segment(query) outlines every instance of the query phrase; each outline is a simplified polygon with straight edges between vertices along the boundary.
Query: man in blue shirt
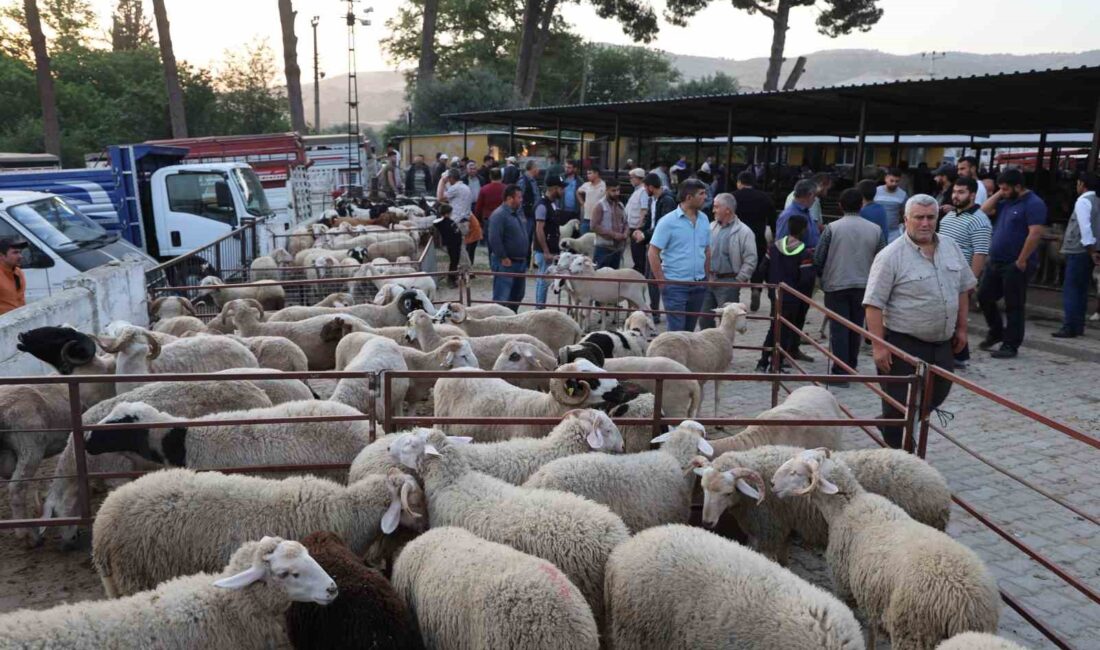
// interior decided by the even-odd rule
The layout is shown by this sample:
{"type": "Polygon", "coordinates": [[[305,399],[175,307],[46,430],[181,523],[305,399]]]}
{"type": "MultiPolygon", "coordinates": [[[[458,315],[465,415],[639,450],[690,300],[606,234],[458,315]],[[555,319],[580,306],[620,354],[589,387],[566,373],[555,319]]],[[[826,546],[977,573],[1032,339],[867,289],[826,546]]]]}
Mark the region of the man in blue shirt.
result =
{"type": "Polygon", "coordinates": [[[978,297],[988,328],[987,337],[978,346],[985,351],[1000,343],[1000,348],[990,353],[993,358],[1015,358],[1024,337],[1026,294],[1029,278],[1038,265],[1038,249],[1047,221],[1047,207],[1041,198],[1023,186],[1023,173],[1016,169],[1010,169],[1001,173],[997,180],[999,189],[981,207],[982,212],[995,218],[990,245],[989,262],[984,271],[978,293],[978,297]],[[1005,302],[1005,320],[1003,322],[997,302],[1003,298],[1005,302]]]}
{"type": "MultiPolygon", "coordinates": [[[[496,273],[506,273],[525,274],[527,270],[530,241],[528,237],[526,220],[522,213],[523,192],[517,185],[507,185],[504,191],[504,201],[491,216],[489,222],[490,269],[496,273]]],[[[525,295],[526,277],[494,276],[492,298],[494,302],[505,304],[514,311],[518,311],[519,305],[525,295]]]]}
{"type": "Polygon", "coordinates": [[[580,219],[580,208],[576,193],[584,182],[577,174],[577,161],[567,160],[565,164],[562,178],[563,184],[563,192],[561,202],[561,208],[558,215],[559,222],[563,225],[574,219],[580,219]]]}
{"type": "MultiPolygon", "coordinates": [[[[806,219],[808,224],[817,224],[809,212],[816,199],[817,185],[813,180],[802,180],[795,184],[793,194],[793,200],[783,211],[778,218],[774,235],[775,241],[788,235],[788,222],[791,216],[798,215],[806,219]]],[[[808,227],[805,234],[805,245],[811,249],[816,248],[820,235],[818,228],[814,225],[814,227],[808,227]]]]}
{"type": "Polygon", "coordinates": [[[861,217],[879,226],[882,232],[884,246],[888,241],[888,235],[887,216],[885,208],[881,205],[875,202],[875,198],[877,191],[877,187],[874,180],[866,179],[859,182],[856,186],[860,193],[862,198],[862,206],[859,212],[861,217]]]}
{"type": "MultiPolygon", "coordinates": [[[[678,186],[679,207],[659,220],[654,230],[647,257],[654,278],[661,283],[665,309],[671,312],[700,312],[706,293],[706,287],[680,284],[672,285],[662,284],[668,280],[687,282],[705,281],[710,263],[710,233],[708,216],[700,210],[706,201],[706,187],[700,180],[688,179],[678,186]]],[[[694,331],[698,316],[667,313],[668,331],[694,331]]]]}

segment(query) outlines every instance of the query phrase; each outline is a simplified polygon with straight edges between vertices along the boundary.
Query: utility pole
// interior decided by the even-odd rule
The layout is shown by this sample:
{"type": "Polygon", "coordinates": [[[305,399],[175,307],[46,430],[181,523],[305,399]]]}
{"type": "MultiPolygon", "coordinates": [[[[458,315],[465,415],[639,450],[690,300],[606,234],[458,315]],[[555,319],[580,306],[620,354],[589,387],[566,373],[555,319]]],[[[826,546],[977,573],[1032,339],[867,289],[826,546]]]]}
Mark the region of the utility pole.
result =
{"type": "Polygon", "coordinates": [[[922,61],[927,61],[929,64],[929,72],[926,74],[931,78],[935,78],[936,74],[935,71],[935,62],[946,57],[946,53],[941,51],[939,52],[934,51],[930,52],[925,52],[921,53],[921,57],[922,61]]]}
{"type": "Polygon", "coordinates": [[[319,16],[314,16],[310,22],[313,33],[313,51],[314,83],[314,133],[319,135],[321,131],[320,114],[320,88],[319,83],[320,79],[317,28],[319,23],[319,16]]]}

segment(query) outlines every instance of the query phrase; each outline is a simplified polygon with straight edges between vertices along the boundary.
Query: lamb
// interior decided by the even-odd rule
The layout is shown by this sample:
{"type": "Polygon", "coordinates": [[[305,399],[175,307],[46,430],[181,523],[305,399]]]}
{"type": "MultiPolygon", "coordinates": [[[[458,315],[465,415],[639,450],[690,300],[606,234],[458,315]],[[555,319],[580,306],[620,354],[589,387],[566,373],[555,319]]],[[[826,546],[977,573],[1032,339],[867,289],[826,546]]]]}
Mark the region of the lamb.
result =
{"type": "MultiPolygon", "coordinates": [[[[230,368],[258,368],[257,358],[242,343],[226,337],[195,337],[178,339],[162,347],[145,329],[129,326],[122,329],[114,339],[98,339],[100,346],[104,351],[115,354],[115,374],[120,375],[160,373],[193,373],[214,372],[230,368]]],[[[141,385],[141,382],[117,382],[117,391],[121,393],[141,385]]]]}
{"type": "Polygon", "coordinates": [[[288,641],[282,624],[284,613],[292,602],[309,602],[325,605],[337,598],[338,587],[301,544],[276,537],[264,537],[259,541],[249,541],[235,548],[220,574],[201,573],[177,579],[117,601],[89,601],[63,605],[44,610],[22,610],[0,616],[0,646],[48,648],[121,648],[139,645],[162,648],[261,649],[285,645],[288,641]]]}
{"type": "Polygon", "coordinates": [[[325,572],[333,578],[339,590],[339,599],[324,607],[311,603],[292,603],[285,615],[288,637],[296,650],[367,647],[383,650],[423,650],[424,646],[409,607],[386,578],[376,571],[366,567],[336,533],[319,531],[302,538],[302,543],[325,572]]]}
{"type": "Polygon", "coordinates": [[[238,303],[232,313],[233,322],[241,335],[246,337],[263,336],[281,336],[295,343],[306,355],[310,370],[328,370],[334,367],[336,346],[341,338],[350,330],[355,331],[364,331],[368,329],[367,323],[350,315],[322,315],[295,322],[261,322],[261,311],[247,303],[238,303]]]}
{"type": "MultiPolygon", "coordinates": [[[[491,369],[499,371],[548,371],[557,368],[557,360],[551,355],[545,353],[539,346],[532,343],[519,340],[508,340],[502,348],[491,369]]],[[[549,389],[549,378],[532,378],[530,379],[509,379],[508,382],[519,387],[534,390],[544,391],[549,389]]]]}
{"type": "Polygon", "coordinates": [[[292,341],[284,337],[278,336],[264,336],[242,337],[233,336],[229,337],[245,345],[257,360],[259,367],[290,372],[304,372],[308,370],[308,359],[300,347],[292,341]]]}
{"type": "Polygon", "coordinates": [[[165,318],[158,320],[153,326],[153,332],[169,334],[176,337],[183,337],[193,333],[207,333],[206,323],[193,316],[172,316],[174,317],[165,318]]]}
{"type": "Polygon", "coordinates": [[[561,250],[585,256],[591,258],[594,253],[596,234],[593,232],[587,233],[575,238],[562,235],[560,242],[560,246],[561,250]]]}
{"type": "Polygon", "coordinates": [[[699,423],[687,419],[674,430],[652,439],[656,443],[663,443],[661,449],[628,455],[586,454],[557,459],[545,464],[525,482],[523,486],[571,492],[608,506],[623,522],[632,533],[663,524],[687,523],[690,516],[692,490],[694,483],[692,460],[698,452],[709,454],[713,450],[704,438],[705,430],[699,423]]]}
{"type": "Polygon", "coordinates": [[[288,307],[273,313],[267,318],[266,322],[295,322],[320,315],[347,314],[360,319],[372,327],[399,326],[405,324],[410,313],[417,310],[423,310],[430,314],[435,314],[435,308],[428,297],[418,289],[403,291],[386,305],[362,304],[341,308],[298,306],[288,307]]]}
{"type": "Polygon", "coordinates": [[[864,650],[859,625],[851,611],[838,599],[748,549],[703,530],[683,525],[666,525],[641,532],[612,552],[606,568],[606,587],[608,646],[615,648],[659,648],[671,650],[702,648],[810,648],[826,650],[864,650]]]}
{"type": "MultiPolygon", "coordinates": [[[[747,332],[747,320],[748,308],[742,303],[730,303],[714,310],[721,318],[717,327],[696,332],[666,332],[659,335],[651,342],[647,350],[647,357],[666,357],[678,362],[695,373],[721,373],[728,369],[732,361],[732,347],[737,333],[747,332]]],[[[714,416],[718,417],[719,381],[714,381],[714,416]]]]}
{"type": "MultiPolygon", "coordinates": [[[[765,445],[787,445],[805,448],[825,447],[836,450],[844,449],[843,437],[844,427],[819,425],[789,426],[750,425],[736,435],[713,441],[716,453],[720,454],[730,451],[739,451],[765,445]]],[[[848,417],[841,409],[834,395],[825,388],[811,385],[801,387],[791,392],[782,403],[758,415],[758,419],[790,420],[795,419],[844,419],[848,417]]]]}
{"type": "MultiPolygon", "coordinates": [[[[809,547],[824,547],[828,539],[828,526],[818,511],[805,499],[779,499],[768,493],[760,477],[773,475],[780,466],[801,450],[787,446],[763,446],[744,451],[726,452],[707,465],[700,458],[698,473],[704,492],[703,525],[715,527],[726,510],[742,530],[749,535],[755,550],[785,566],[788,558],[788,545],[792,533],[797,533],[803,544],[809,547]]],[[[846,463],[865,490],[883,496],[898,505],[917,521],[941,530],[945,529],[950,514],[951,496],[944,478],[926,462],[905,452],[888,449],[868,449],[839,452],[834,456],[846,463]]]]}
{"type": "Polygon", "coordinates": [[[355,303],[350,293],[342,292],[338,292],[330,294],[313,305],[315,307],[324,307],[345,308],[354,305],[355,303]]]}
{"type": "MultiPolygon", "coordinates": [[[[478,361],[479,367],[487,370],[493,368],[505,345],[512,341],[527,343],[548,357],[552,357],[552,352],[541,340],[528,334],[510,333],[481,336],[470,336],[467,340],[478,361]]],[[[419,310],[409,314],[406,339],[414,342],[424,351],[438,348],[443,342],[442,333],[454,331],[444,326],[435,325],[427,313],[419,310]]],[[[466,338],[466,333],[459,330],[458,336],[466,338]]]]}
{"type": "Polygon", "coordinates": [[[520,650],[596,650],[599,646],[597,623],[577,586],[553,564],[501,543],[488,541],[456,526],[432,529],[407,545],[397,560],[394,570],[394,586],[414,611],[428,647],[443,649],[506,648],[520,650]]]}
{"type": "Polygon", "coordinates": [[[966,632],[954,636],[936,646],[936,650],[1026,650],[1023,646],[994,635],[974,632],[966,632]]]}
{"type": "MultiPolygon", "coordinates": [[[[344,370],[350,372],[373,373],[386,370],[407,371],[408,367],[397,344],[386,338],[374,337],[363,345],[358,354],[349,362],[344,370]]],[[[330,399],[331,401],[348,405],[363,413],[371,413],[371,403],[375,398],[369,388],[367,379],[342,378],[338,383],[330,399]]],[[[390,382],[389,402],[381,405],[374,411],[379,419],[384,418],[386,412],[400,416],[404,413],[404,403],[409,386],[409,378],[396,378],[390,382]]]]}
{"type": "Polygon", "coordinates": [[[178,296],[162,296],[152,301],[149,305],[149,318],[150,322],[181,316],[197,316],[197,312],[191,301],[186,298],[178,296]]]}
{"type": "Polygon", "coordinates": [[[479,337],[500,334],[529,334],[540,340],[552,351],[574,343],[585,333],[574,320],[561,312],[550,310],[534,310],[510,316],[497,316],[478,319],[468,317],[464,307],[450,302],[447,307],[441,308],[434,319],[438,322],[448,319],[461,328],[471,337],[479,337]]]}
{"type": "Polygon", "coordinates": [[[571,219],[560,227],[559,233],[562,239],[573,239],[575,234],[579,232],[581,223],[579,219],[571,219]]]}
{"type": "MultiPolygon", "coordinates": [[[[521,417],[561,417],[570,410],[602,401],[621,402],[622,390],[617,380],[597,377],[604,371],[582,361],[560,367],[559,372],[584,372],[584,378],[552,379],[548,394],[519,388],[497,378],[442,378],[436,381],[434,400],[435,415],[442,417],[485,417],[493,415],[503,415],[521,417]]],[[[470,436],[480,442],[491,442],[520,437],[536,437],[544,435],[551,429],[549,425],[504,424],[486,425],[452,425],[445,426],[450,434],[470,436]]]]}
{"type": "Polygon", "coordinates": [[[471,469],[463,454],[457,452],[455,443],[436,430],[427,439],[430,444],[418,458],[418,471],[423,480],[428,504],[428,514],[433,526],[459,526],[491,542],[505,543],[519,551],[540,557],[552,563],[574,583],[588,602],[597,621],[603,619],[603,568],[612,549],[628,539],[629,534],[621,519],[604,506],[568,493],[515,486],[471,469]]]}
{"type": "Polygon", "coordinates": [[[251,306],[257,310],[261,321],[266,320],[267,315],[263,307],[258,301],[251,299],[241,299],[230,301],[224,304],[217,315],[206,323],[207,333],[233,334],[235,330],[235,326],[233,322],[233,314],[239,305],[244,304],[251,306]]]}
{"type": "Polygon", "coordinates": [[[1000,616],[997,584],[982,561],[969,549],[939,531],[911,519],[905,511],[882,496],[864,491],[844,462],[831,458],[828,449],[802,451],[782,465],[772,478],[772,490],[781,498],[807,498],[821,513],[830,528],[826,556],[838,598],[853,598],[868,618],[869,647],[874,647],[878,627],[883,625],[895,650],[930,650],[943,640],[966,631],[994,633],[1000,616]]]}
{"type": "Polygon", "coordinates": [[[346,487],[330,481],[310,476],[292,477],[281,480],[178,469],[172,469],[146,475],[110,493],[101,506],[93,527],[93,564],[102,579],[108,597],[126,596],[179,575],[185,575],[224,562],[241,540],[257,536],[256,530],[269,530],[279,535],[300,537],[309,534],[301,531],[331,530],[343,538],[354,553],[360,554],[380,533],[391,534],[400,524],[418,529],[425,520],[423,494],[413,478],[400,472],[370,477],[346,487]]]}
{"type": "MultiPolygon", "coordinates": [[[[579,256],[572,259],[567,269],[562,263],[557,265],[558,272],[572,276],[575,279],[569,281],[574,298],[579,304],[589,304],[594,303],[613,306],[625,301],[634,309],[645,309],[648,305],[645,280],[643,275],[632,268],[611,269],[607,268],[598,270],[591,259],[579,256]],[[619,282],[619,280],[639,280],[643,282],[619,282]]],[[[587,316],[592,317],[590,310],[587,316]]]]}
{"type": "Polygon", "coordinates": [[[217,276],[206,276],[200,282],[200,286],[209,288],[200,292],[200,296],[211,295],[217,308],[221,309],[224,304],[231,300],[249,298],[257,300],[264,308],[269,310],[280,309],[285,305],[285,293],[282,286],[271,280],[263,280],[253,283],[266,285],[259,287],[243,287],[237,288],[227,284],[217,276]]]}

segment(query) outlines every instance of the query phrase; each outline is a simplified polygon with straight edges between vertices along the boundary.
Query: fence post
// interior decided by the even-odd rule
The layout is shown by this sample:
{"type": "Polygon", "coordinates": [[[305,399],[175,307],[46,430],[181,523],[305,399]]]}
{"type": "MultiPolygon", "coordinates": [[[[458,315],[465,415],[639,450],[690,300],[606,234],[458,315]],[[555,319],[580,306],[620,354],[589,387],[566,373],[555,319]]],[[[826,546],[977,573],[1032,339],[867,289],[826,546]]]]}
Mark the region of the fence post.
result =
{"type": "Polygon", "coordinates": [[[920,362],[914,370],[914,375],[909,384],[909,389],[906,402],[906,410],[905,414],[906,422],[903,431],[902,448],[909,453],[914,453],[916,440],[915,431],[915,425],[918,420],[919,411],[922,411],[926,400],[922,398],[925,378],[930,374],[926,363],[920,362]]]}
{"type": "Polygon", "coordinates": [[[655,437],[661,434],[661,427],[663,392],[663,379],[658,377],[655,381],[653,418],[652,431],[652,436],[655,437]]]}
{"type": "Polygon", "coordinates": [[[80,516],[85,522],[90,523],[92,516],[90,506],[89,487],[84,446],[84,434],[82,422],[82,411],[78,380],[68,384],[70,415],[70,425],[72,429],[73,443],[77,474],[78,501],[80,516]]]}
{"type": "MultiPolygon", "coordinates": [[[[369,419],[368,424],[368,436],[370,442],[374,442],[377,438],[377,424],[376,419],[377,411],[374,398],[368,400],[368,411],[367,415],[369,419]]],[[[371,372],[368,377],[368,392],[373,396],[378,390],[378,372],[371,372]]]]}
{"type": "Polygon", "coordinates": [[[468,269],[460,269],[458,275],[458,300],[460,304],[465,300],[465,297],[468,287],[467,285],[468,281],[467,277],[468,269]]]}
{"type": "Polygon", "coordinates": [[[774,299],[771,306],[773,343],[772,354],[772,372],[776,375],[772,382],[771,401],[772,407],[778,406],[779,400],[779,376],[782,359],[780,353],[780,341],[782,325],[779,319],[780,310],[778,306],[782,303],[783,285],[780,284],[775,287],[774,294],[774,299]]]}
{"type": "MultiPolygon", "coordinates": [[[[382,399],[387,400],[391,390],[391,375],[383,370],[381,373],[382,381],[382,399]]],[[[384,413],[383,430],[385,434],[395,433],[392,426],[392,409],[386,407],[383,412],[384,413]]]]}
{"type": "Polygon", "coordinates": [[[931,412],[931,403],[933,392],[934,373],[930,370],[926,364],[922,364],[924,373],[922,379],[923,383],[923,387],[920,410],[920,423],[919,436],[917,446],[917,455],[922,459],[926,458],[926,453],[930,423],[929,423],[931,412]]]}

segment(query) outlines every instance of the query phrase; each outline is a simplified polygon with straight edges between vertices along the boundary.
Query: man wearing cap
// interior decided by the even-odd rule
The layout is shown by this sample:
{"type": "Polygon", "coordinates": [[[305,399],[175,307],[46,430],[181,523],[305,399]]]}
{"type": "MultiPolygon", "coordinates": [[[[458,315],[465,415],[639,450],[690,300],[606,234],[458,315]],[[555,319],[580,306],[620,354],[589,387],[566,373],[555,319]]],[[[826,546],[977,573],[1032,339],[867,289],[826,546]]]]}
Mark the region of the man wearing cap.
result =
{"type": "Polygon", "coordinates": [[[593,165],[587,172],[588,181],[577,190],[577,198],[583,208],[583,217],[580,230],[582,235],[590,231],[591,227],[591,219],[605,195],[607,186],[601,178],[599,169],[593,165]]]}
{"type": "Polygon", "coordinates": [[[633,260],[633,269],[644,275],[646,266],[645,262],[646,250],[644,226],[648,212],[649,198],[643,184],[646,173],[643,168],[634,168],[629,171],[629,179],[633,189],[624,208],[628,230],[628,238],[633,260]]]}
{"type": "MultiPolygon", "coordinates": [[[[695,179],[687,179],[678,186],[679,207],[659,220],[655,228],[648,253],[648,261],[654,277],[661,283],[671,280],[683,282],[699,282],[705,280],[710,266],[710,234],[708,217],[701,209],[706,200],[706,189],[702,182],[695,179]]],[[[705,286],[685,284],[662,285],[662,292],[665,308],[670,311],[700,312],[706,292],[705,286]]],[[[698,316],[670,313],[667,318],[669,331],[694,331],[698,316]]]]}
{"type": "MultiPolygon", "coordinates": [[[[746,283],[750,281],[757,265],[758,256],[753,231],[738,219],[736,198],[730,193],[720,193],[713,200],[714,221],[710,225],[711,248],[710,253],[709,279],[713,281],[746,283]]],[[[729,286],[707,286],[702,311],[709,312],[728,303],[740,302],[740,288],[729,286]]],[[[715,318],[711,316],[702,316],[699,323],[701,330],[715,327],[715,318]]]]}
{"type": "Polygon", "coordinates": [[[506,163],[502,170],[502,182],[507,186],[518,182],[520,175],[519,169],[517,165],[517,160],[515,156],[508,156],[506,159],[506,163]]]}
{"type": "Polygon", "coordinates": [[[436,160],[431,169],[432,177],[433,181],[438,185],[448,169],[448,156],[444,153],[437,153],[436,160]]]}
{"type": "Polygon", "coordinates": [[[0,314],[6,313],[25,305],[26,280],[21,267],[23,250],[27,247],[27,243],[11,238],[0,238],[0,314]]]}
{"type": "Polygon", "coordinates": [[[932,171],[933,178],[938,188],[938,192],[935,196],[940,201],[940,210],[942,216],[952,211],[954,207],[952,196],[955,181],[958,177],[955,166],[946,162],[932,171]]]}
{"type": "Polygon", "coordinates": [[[562,198],[564,185],[560,177],[548,175],[546,179],[546,190],[534,209],[536,227],[535,231],[534,258],[538,268],[539,276],[536,281],[536,295],[537,309],[541,309],[546,305],[547,290],[550,282],[543,277],[550,266],[555,263],[560,251],[560,224],[557,202],[562,198]]]}

